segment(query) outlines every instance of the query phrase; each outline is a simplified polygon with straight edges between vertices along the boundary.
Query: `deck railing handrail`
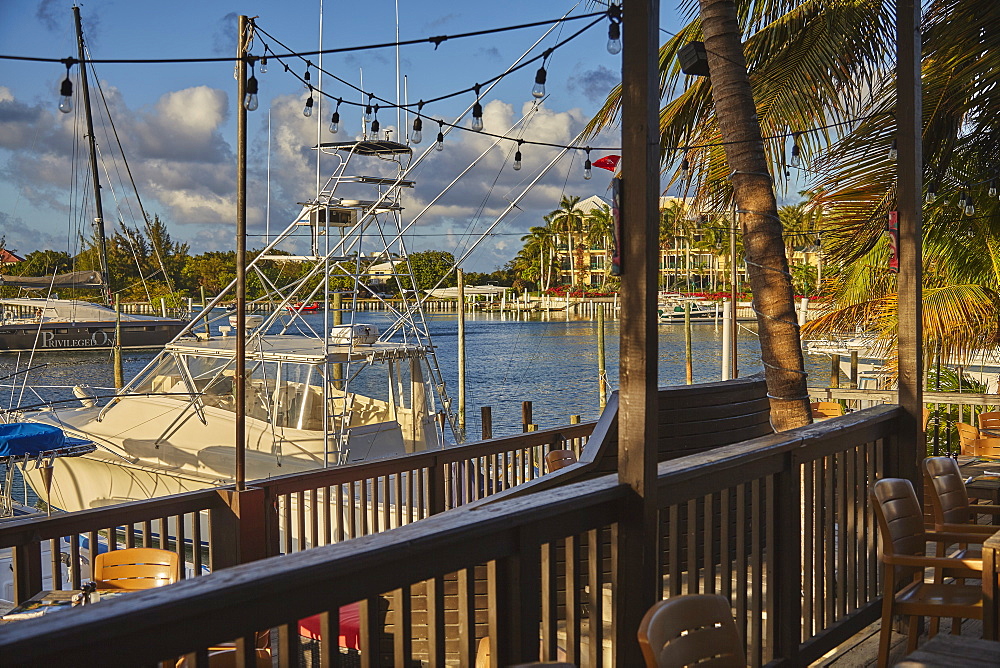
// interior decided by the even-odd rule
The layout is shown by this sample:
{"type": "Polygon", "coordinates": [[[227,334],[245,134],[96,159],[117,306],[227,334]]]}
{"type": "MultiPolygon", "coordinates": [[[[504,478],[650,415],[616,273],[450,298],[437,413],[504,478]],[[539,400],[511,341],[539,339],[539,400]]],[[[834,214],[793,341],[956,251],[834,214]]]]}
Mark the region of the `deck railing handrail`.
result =
{"type": "MultiPolygon", "coordinates": [[[[0,652],[23,664],[69,662],[84,666],[107,658],[108,646],[137,664],[166,659],[266,628],[278,627],[286,646],[277,648],[284,663],[295,660],[290,653],[297,648],[297,620],[360,600],[369,602],[384,592],[486,563],[489,576],[490,647],[495,661],[532,660],[539,654],[539,618],[551,634],[553,609],[541,587],[556,582],[552,553],[559,540],[589,535],[591,597],[591,665],[602,663],[593,638],[600,640],[601,560],[598,538],[618,521],[626,489],[611,475],[521,497],[456,509],[392,531],[236,567],[187,582],[114,600],[69,616],[52,616],[0,628],[0,652]]],[[[755,617],[746,637],[752,666],[782,657],[792,665],[808,662],[878,617],[878,600],[872,526],[863,527],[863,553],[823,556],[839,574],[838,583],[811,580],[829,600],[812,601],[812,588],[800,589],[801,577],[813,577],[800,560],[803,515],[835,518],[815,529],[842,546],[852,542],[855,518],[863,523],[862,494],[875,476],[895,473],[895,433],[901,410],[895,406],[880,406],[803,428],[663,463],[658,468],[662,525],[673,531],[678,503],[705,503],[720,489],[741,508],[742,500],[767,512],[736,532],[736,555],[729,544],[720,554],[752,570],[751,601],[734,605],[754,608],[755,617]],[[864,562],[864,592],[851,591],[847,600],[834,600],[851,579],[839,563],[864,562]],[[809,497],[814,482],[821,487],[824,480],[840,486],[832,507],[818,507],[834,487],[820,489],[816,498],[809,497]],[[829,607],[829,613],[818,622],[804,620],[812,605],[829,607]],[[846,517],[832,515],[851,500],[846,517]],[[752,537],[763,544],[738,546],[752,537]]],[[[715,589],[715,577],[699,586],[700,561],[696,543],[688,543],[686,557],[675,552],[677,536],[670,538],[669,589],[680,591],[681,584],[672,571],[691,566],[685,587],[715,589]]],[[[372,635],[362,637],[371,661],[378,653],[372,635]]],[[[567,625],[567,652],[573,652],[572,630],[567,625]]],[[[542,638],[544,648],[555,648],[554,638],[542,638]]],[[[396,654],[413,650],[400,642],[396,654]]],[[[335,614],[324,617],[324,623],[334,623],[335,614]]],[[[443,658],[444,641],[435,651],[443,658]]],[[[714,543],[706,538],[704,552],[714,543]]],[[[806,544],[819,552],[824,546],[806,544]]],[[[698,519],[688,506],[689,519],[698,519]]]]}

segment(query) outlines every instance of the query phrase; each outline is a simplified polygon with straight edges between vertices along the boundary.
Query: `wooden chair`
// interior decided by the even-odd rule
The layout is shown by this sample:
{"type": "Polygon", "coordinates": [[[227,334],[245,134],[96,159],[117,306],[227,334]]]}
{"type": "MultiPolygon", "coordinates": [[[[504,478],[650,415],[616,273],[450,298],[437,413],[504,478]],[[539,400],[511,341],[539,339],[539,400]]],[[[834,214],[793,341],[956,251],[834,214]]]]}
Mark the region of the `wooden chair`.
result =
{"type": "Polygon", "coordinates": [[[825,419],[844,415],[843,406],[837,402],[829,402],[822,401],[818,402],[814,402],[810,404],[813,419],[825,419]]]}
{"type": "Polygon", "coordinates": [[[726,668],[747,666],[744,645],[732,617],[730,601],[723,596],[708,594],[692,594],[671,597],[655,604],[646,612],[638,631],[638,639],[648,668],[659,668],[694,665],[726,668]]]}
{"type": "Polygon", "coordinates": [[[925,485],[930,497],[936,530],[945,531],[984,533],[988,536],[1000,530],[1000,526],[976,524],[977,514],[985,514],[1000,515],[1000,505],[970,504],[964,480],[957,462],[949,457],[930,457],[923,461],[925,485]]]}
{"type": "Polygon", "coordinates": [[[955,424],[959,436],[961,451],[962,455],[974,455],[973,441],[980,438],[980,432],[978,427],[967,423],[959,422],[955,424]]]}
{"type": "Polygon", "coordinates": [[[927,541],[980,543],[985,537],[981,535],[924,531],[922,510],[910,480],[889,478],[876,482],[869,495],[878,520],[882,562],[886,565],[878,661],[879,668],[887,667],[893,615],[909,616],[907,654],[916,649],[919,618],[923,616],[965,619],[982,619],[983,599],[981,586],[940,582],[941,577],[982,578],[982,559],[926,556],[927,541]],[[924,571],[927,567],[935,569],[935,583],[925,582],[924,571]]]}
{"type": "Polygon", "coordinates": [[[1000,437],[980,437],[971,442],[972,455],[977,456],[1000,457],[1000,437]]]}
{"type": "Polygon", "coordinates": [[[546,454],[545,459],[546,466],[549,473],[559,470],[577,462],[577,457],[574,451],[561,449],[559,450],[551,450],[546,454]]]}
{"type": "Polygon", "coordinates": [[[142,590],[161,586],[176,582],[179,578],[180,559],[178,553],[154,548],[128,548],[101,553],[95,558],[93,578],[100,589],[142,590]]]}
{"type": "Polygon", "coordinates": [[[1000,412],[993,411],[995,412],[983,412],[978,415],[978,425],[980,430],[984,430],[995,431],[1000,436],[1000,412]]]}

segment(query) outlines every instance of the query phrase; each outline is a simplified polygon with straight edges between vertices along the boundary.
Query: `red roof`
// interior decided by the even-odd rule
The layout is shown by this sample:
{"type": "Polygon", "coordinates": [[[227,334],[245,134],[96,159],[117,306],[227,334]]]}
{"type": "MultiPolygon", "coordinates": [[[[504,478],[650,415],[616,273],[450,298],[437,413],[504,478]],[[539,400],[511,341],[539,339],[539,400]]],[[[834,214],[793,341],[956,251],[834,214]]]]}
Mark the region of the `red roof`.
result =
{"type": "Polygon", "coordinates": [[[0,263],[7,264],[11,264],[21,262],[25,259],[5,249],[0,248],[0,263]]]}

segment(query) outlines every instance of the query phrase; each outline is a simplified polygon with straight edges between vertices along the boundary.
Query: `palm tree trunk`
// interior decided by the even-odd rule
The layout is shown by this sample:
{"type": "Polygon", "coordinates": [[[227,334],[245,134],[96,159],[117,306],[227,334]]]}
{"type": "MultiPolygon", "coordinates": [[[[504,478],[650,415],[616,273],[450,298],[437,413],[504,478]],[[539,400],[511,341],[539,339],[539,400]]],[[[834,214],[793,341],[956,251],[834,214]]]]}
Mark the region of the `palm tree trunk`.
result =
{"type": "Polygon", "coordinates": [[[771,420],[775,430],[782,431],[810,423],[811,418],[798,325],[794,308],[794,297],[771,178],[765,156],[761,133],[746,65],[735,3],[731,0],[700,0],[702,26],[711,75],[713,101],[729,167],[733,174],[734,195],[738,208],[743,212],[742,223],[754,308],[757,314],[761,350],[771,408],[771,420]]]}

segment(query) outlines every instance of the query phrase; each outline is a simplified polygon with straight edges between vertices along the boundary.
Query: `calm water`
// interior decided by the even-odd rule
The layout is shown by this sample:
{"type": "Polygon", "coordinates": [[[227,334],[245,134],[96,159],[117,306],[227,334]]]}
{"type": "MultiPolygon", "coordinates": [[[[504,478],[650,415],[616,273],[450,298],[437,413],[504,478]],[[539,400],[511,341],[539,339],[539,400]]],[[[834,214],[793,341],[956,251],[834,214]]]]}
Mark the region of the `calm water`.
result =
{"type": "MultiPolygon", "coordinates": [[[[521,401],[533,401],[533,421],[543,429],[568,423],[571,415],[580,415],[584,421],[599,417],[597,331],[597,322],[557,312],[517,316],[483,312],[466,316],[467,383],[467,433],[472,440],[481,433],[480,406],[492,407],[494,436],[510,435],[521,431],[521,401]]],[[[0,381],[2,406],[28,406],[41,402],[41,397],[72,398],[71,393],[50,387],[84,384],[98,389],[114,386],[109,353],[61,351],[36,355],[32,365],[46,365],[27,374],[28,386],[20,387],[24,375],[0,381]],[[20,384],[15,390],[8,386],[15,381],[20,384]]],[[[457,407],[457,316],[453,314],[428,314],[428,325],[453,405],[457,407]]],[[[695,382],[712,382],[720,380],[722,324],[698,323],[692,326],[693,371],[695,382]]],[[[659,385],[685,384],[683,324],[659,325],[659,385]]],[[[741,377],[762,371],[756,335],[741,328],[738,349],[739,370],[741,377]]],[[[610,388],[618,388],[618,353],[619,321],[605,321],[606,366],[610,388]]],[[[139,372],[154,356],[156,351],[125,351],[123,360],[126,381],[139,372]]],[[[822,385],[829,376],[829,358],[806,358],[811,385],[822,385]]],[[[1,355],[0,379],[28,366],[28,355],[1,355]]],[[[358,321],[385,326],[389,321],[385,312],[360,313],[358,321]]],[[[307,316],[322,327],[322,314],[307,316]]]]}

